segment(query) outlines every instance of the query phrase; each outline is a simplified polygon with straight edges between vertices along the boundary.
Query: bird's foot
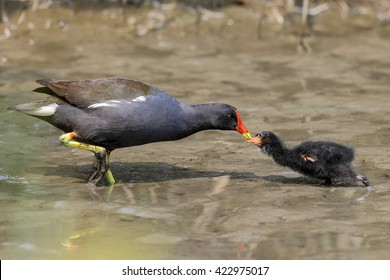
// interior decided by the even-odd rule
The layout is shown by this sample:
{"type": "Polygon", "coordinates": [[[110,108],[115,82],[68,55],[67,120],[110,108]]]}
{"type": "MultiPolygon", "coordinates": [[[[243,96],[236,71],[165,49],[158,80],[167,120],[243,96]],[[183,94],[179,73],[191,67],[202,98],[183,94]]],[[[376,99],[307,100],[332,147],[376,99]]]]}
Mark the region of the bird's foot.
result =
{"type": "Polygon", "coordinates": [[[99,182],[103,177],[105,173],[107,170],[107,162],[106,158],[107,154],[105,149],[103,148],[99,151],[94,153],[94,160],[93,167],[94,171],[90,177],[89,177],[88,181],[95,184],[99,182]]]}
{"type": "Polygon", "coordinates": [[[59,140],[66,146],[90,151],[94,153],[96,161],[95,170],[89,179],[89,182],[95,185],[102,179],[105,174],[109,184],[111,186],[115,184],[115,180],[109,167],[109,152],[103,147],[82,143],[73,139],[78,137],[77,136],[76,132],[69,132],[71,133],[66,133],[60,136],[59,140]]]}
{"type": "Polygon", "coordinates": [[[371,185],[368,179],[366,179],[368,178],[362,175],[357,175],[356,178],[362,182],[365,186],[370,187],[371,185]]]}
{"type": "Polygon", "coordinates": [[[106,149],[100,147],[98,147],[102,149],[100,151],[95,153],[95,158],[94,169],[95,169],[93,173],[90,177],[88,181],[91,183],[96,185],[103,177],[105,174],[107,179],[110,186],[114,185],[115,184],[115,180],[109,167],[109,154],[106,150],[106,149]]]}
{"type": "Polygon", "coordinates": [[[97,177],[101,170],[102,159],[99,153],[95,153],[94,156],[93,168],[93,172],[91,176],[89,177],[88,181],[91,181],[97,177]]]}
{"type": "Polygon", "coordinates": [[[367,200],[369,196],[373,189],[369,181],[366,176],[361,175],[357,175],[356,178],[362,182],[367,188],[367,190],[365,194],[357,199],[357,202],[363,203],[367,202],[367,200]]]}

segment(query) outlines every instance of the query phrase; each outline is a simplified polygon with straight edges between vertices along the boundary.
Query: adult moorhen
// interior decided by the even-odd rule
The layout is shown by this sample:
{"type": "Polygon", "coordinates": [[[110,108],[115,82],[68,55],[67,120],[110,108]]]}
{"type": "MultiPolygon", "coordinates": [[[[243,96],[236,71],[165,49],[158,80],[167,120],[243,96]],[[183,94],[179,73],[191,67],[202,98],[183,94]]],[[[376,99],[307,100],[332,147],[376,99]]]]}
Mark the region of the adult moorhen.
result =
{"type": "Polygon", "coordinates": [[[248,140],[252,138],[243,123],[237,109],[231,105],[217,103],[190,105],[184,104],[160,89],[139,81],[122,78],[104,78],[92,80],[61,81],[50,79],[40,79],[35,81],[43,86],[33,91],[51,95],[47,100],[18,105],[8,108],[28,114],[46,121],[65,132],[59,139],[66,146],[92,151],[97,159],[97,166],[95,171],[89,179],[94,184],[100,181],[105,173],[110,185],[114,185],[115,181],[109,167],[109,156],[112,151],[119,148],[135,146],[155,142],[177,140],[203,130],[215,129],[224,130],[236,130],[248,140]]]}
{"type": "MultiPolygon", "coordinates": [[[[286,166],[297,172],[310,177],[322,180],[328,185],[332,184],[332,180],[337,179],[358,179],[371,191],[371,184],[365,176],[357,174],[352,165],[354,157],[354,149],[341,144],[327,141],[309,141],[303,142],[298,145],[291,148],[286,147],[280,139],[273,133],[269,131],[264,131],[257,134],[248,141],[258,146],[265,154],[272,157],[278,165],[286,166]]],[[[368,196],[368,193],[360,199],[363,200],[368,196]]]]}

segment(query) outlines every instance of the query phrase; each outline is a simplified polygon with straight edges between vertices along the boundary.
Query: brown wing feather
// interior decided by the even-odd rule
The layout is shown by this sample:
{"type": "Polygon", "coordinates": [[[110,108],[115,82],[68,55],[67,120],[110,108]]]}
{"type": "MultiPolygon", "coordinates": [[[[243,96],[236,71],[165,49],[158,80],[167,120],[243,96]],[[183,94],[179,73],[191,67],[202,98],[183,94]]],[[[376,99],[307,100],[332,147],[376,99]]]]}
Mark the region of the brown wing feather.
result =
{"type": "Polygon", "coordinates": [[[50,79],[38,79],[36,82],[46,87],[36,89],[35,91],[46,93],[52,95],[51,91],[56,95],[70,103],[78,107],[86,107],[98,101],[114,99],[127,99],[131,100],[141,95],[147,95],[152,94],[154,87],[139,81],[122,78],[101,78],[103,79],[70,81],[62,81],[50,79]]]}

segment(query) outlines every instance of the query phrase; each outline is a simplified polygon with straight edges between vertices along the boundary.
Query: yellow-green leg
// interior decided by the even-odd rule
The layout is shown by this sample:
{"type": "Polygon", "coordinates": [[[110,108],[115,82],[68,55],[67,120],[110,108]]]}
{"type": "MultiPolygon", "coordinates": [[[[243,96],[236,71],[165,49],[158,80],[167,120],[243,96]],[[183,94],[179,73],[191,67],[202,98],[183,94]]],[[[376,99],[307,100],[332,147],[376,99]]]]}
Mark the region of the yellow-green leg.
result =
{"type": "Polygon", "coordinates": [[[93,152],[98,160],[98,164],[97,169],[94,173],[89,180],[95,182],[95,183],[99,182],[104,175],[105,174],[109,184],[111,186],[115,184],[115,180],[109,167],[109,154],[104,147],[77,142],[77,141],[72,139],[78,136],[75,132],[69,132],[71,133],[66,133],[60,136],[59,140],[66,146],[79,149],[86,150],[93,152]]]}

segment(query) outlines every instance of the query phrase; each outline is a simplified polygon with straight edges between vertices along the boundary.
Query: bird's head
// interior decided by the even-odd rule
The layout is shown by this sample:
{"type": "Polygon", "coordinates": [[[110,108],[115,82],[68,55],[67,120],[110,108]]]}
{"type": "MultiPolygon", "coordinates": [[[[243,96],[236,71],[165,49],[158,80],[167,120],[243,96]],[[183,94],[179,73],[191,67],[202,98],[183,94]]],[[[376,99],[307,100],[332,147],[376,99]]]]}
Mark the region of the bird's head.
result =
{"type": "Polygon", "coordinates": [[[262,151],[268,154],[271,149],[275,147],[280,147],[281,143],[280,139],[274,134],[270,131],[263,131],[258,133],[248,141],[253,144],[254,144],[259,147],[262,151]]]}
{"type": "Polygon", "coordinates": [[[241,118],[239,111],[235,107],[228,105],[222,104],[218,104],[220,105],[217,112],[212,119],[212,124],[215,128],[223,130],[235,130],[241,134],[248,141],[252,138],[248,130],[244,124],[241,118]]]}

